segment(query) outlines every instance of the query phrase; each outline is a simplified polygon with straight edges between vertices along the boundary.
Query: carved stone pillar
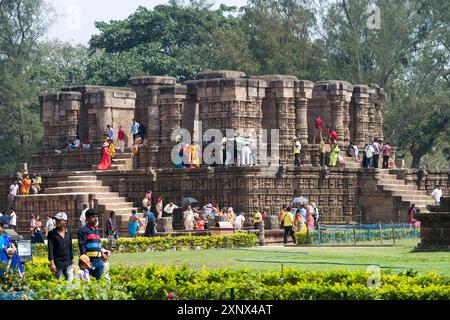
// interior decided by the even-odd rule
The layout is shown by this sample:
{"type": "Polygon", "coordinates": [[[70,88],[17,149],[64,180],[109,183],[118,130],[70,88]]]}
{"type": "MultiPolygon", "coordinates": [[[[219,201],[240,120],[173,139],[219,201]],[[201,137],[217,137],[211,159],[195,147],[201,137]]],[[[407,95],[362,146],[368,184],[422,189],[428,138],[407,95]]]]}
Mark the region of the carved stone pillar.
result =
{"type": "Polygon", "coordinates": [[[186,99],[187,91],[187,86],[183,85],[175,85],[173,86],[164,86],[160,87],[159,98],[159,107],[160,137],[160,151],[157,159],[159,164],[167,166],[172,166],[174,165],[171,160],[171,153],[172,149],[175,145],[175,141],[172,141],[172,133],[176,130],[181,128],[182,122],[182,117],[186,99]]]}
{"type": "Polygon", "coordinates": [[[312,91],[314,84],[313,82],[306,80],[299,80],[295,82],[295,100],[296,122],[296,135],[299,139],[302,144],[308,144],[308,102],[312,97],[312,91]]]}
{"type": "Polygon", "coordinates": [[[343,81],[330,81],[328,85],[328,98],[330,102],[331,110],[331,129],[336,129],[338,137],[338,144],[341,148],[348,144],[349,138],[349,133],[348,124],[349,122],[347,117],[348,113],[346,109],[347,109],[347,105],[350,99],[349,93],[352,91],[352,87],[350,83],[343,81]]]}
{"type": "Polygon", "coordinates": [[[364,85],[355,85],[353,88],[352,105],[351,105],[353,117],[352,121],[353,125],[353,134],[352,138],[355,144],[357,144],[360,148],[364,147],[365,143],[368,142],[368,100],[369,96],[368,91],[368,87],[364,85]]]}
{"type": "Polygon", "coordinates": [[[369,102],[373,107],[373,111],[372,122],[373,120],[372,128],[374,137],[383,140],[384,135],[383,134],[383,118],[384,100],[385,96],[384,94],[384,90],[375,84],[369,84],[369,102]]]}

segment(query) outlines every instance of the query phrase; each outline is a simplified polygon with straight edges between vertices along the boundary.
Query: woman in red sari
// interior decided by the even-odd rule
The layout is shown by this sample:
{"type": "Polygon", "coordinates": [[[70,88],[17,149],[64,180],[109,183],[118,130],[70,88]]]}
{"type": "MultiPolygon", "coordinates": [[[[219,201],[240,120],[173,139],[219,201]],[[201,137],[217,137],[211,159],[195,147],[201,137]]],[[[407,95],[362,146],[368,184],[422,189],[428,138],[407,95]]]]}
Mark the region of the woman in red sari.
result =
{"type": "Polygon", "coordinates": [[[111,157],[110,152],[109,145],[106,141],[103,145],[103,150],[102,157],[97,169],[100,170],[105,170],[110,169],[112,165],[111,161],[111,157]]]}

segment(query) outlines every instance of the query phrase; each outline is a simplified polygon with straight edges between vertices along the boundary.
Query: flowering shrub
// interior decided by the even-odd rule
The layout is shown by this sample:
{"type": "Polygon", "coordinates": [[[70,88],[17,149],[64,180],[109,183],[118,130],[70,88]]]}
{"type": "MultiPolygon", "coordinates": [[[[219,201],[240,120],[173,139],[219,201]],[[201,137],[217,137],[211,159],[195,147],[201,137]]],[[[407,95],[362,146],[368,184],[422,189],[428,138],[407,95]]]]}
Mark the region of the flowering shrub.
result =
{"type": "Polygon", "coordinates": [[[110,273],[112,284],[92,279],[90,283],[76,281],[70,285],[63,280],[57,280],[52,277],[47,263],[43,260],[30,263],[26,266],[27,286],[34,294],[25,296],[26,299],[41,299],[62,300],[79,299],[83,300],[122,299],[151,300],[194,299],[299,299],[303,300],[338,299],[362,300],[372,299],[376,300],[385,299],[426,299],[433,300],[450,298],[450,278],[434,273],[419,275],[411,270],[394,275],[389,271],[382,271],[378,287],[370,288],[366,285],[371,274],[364,271],[351,271],[339,270],[327,272],[307,272],[289,268],[282,271],[261,272],[245,270],[217,269],[211,270],[204,268],[198,271],[187,266],[164,266],[152,264],[144,268],[125,266],[112,267],[110,273]]]}

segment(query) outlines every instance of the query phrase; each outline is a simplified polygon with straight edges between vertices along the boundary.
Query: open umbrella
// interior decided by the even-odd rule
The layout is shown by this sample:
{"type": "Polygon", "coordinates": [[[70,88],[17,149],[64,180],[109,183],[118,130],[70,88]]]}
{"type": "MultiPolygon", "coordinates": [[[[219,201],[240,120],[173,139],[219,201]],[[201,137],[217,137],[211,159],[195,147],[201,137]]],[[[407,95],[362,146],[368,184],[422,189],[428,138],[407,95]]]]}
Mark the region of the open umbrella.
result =
{"type": "Polygon", "coordinates": [[[308,199],[304,197],[295,197],[294,199],[293,197],[292,203],[296,204],[299,203],[308,203],[308,199]]]}
{"type": "Polygon", "coordinates": [[[200,202],[194,198],[190,197],[185,197],[181,199],[181,205],[183,206],[195,204],[200,202]]]}

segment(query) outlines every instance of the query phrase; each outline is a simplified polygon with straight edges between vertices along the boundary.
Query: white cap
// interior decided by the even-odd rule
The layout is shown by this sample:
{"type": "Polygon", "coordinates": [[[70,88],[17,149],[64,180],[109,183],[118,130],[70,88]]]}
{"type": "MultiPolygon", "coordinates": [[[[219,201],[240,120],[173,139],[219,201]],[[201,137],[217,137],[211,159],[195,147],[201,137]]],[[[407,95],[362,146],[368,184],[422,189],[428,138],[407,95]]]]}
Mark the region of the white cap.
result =
{"type": "Polygon", "coordinates": [[[62,212],[58,212],[53,218],[59,220],[63,220],[67,221],[67,217],[66,213],[62,212]]]}

